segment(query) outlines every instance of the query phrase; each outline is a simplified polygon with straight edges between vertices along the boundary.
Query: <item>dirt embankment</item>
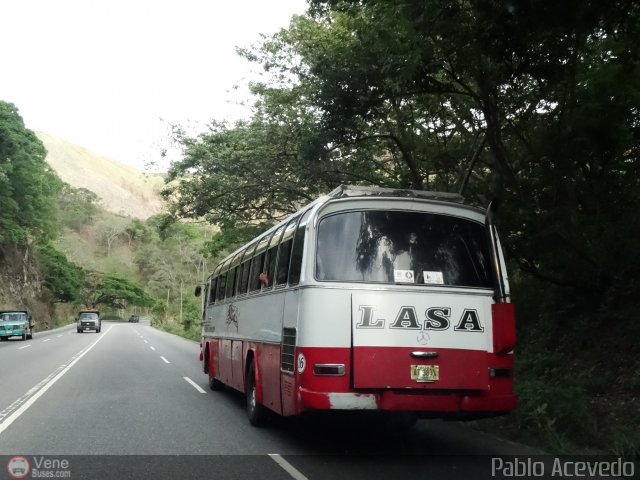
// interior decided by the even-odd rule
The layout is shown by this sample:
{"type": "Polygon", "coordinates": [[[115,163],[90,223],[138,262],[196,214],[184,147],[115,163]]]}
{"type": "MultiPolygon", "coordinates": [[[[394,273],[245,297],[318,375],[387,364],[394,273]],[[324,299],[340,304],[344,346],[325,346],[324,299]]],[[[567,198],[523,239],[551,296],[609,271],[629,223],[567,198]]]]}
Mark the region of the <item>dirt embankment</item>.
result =
{"type": "Polygon", "coordinates": [[[26,309],[32,316],[36,326],[36,331],[43,331],[54,327],[72,318],[73,314],[70,305],[53,303],[48,292],[42,286],[42,278],[30,247],[0,246],[0,263],[3,267],[0,271],[0,309],[26,309]]]}

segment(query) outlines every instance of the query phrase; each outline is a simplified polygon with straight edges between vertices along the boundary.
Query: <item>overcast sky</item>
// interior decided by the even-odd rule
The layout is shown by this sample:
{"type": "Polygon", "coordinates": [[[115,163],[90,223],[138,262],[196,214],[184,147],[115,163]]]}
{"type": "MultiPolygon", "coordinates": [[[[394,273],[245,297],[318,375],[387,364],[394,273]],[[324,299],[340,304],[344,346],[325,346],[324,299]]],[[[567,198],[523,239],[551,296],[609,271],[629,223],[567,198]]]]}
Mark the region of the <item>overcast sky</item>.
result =
{"type": "Polygon", "coordinates": [[[16,104],[28,128],[56,135],[97,153],[140,167],[157,158],[168,131],[167,123],[206,124],[207,120],[246,117],[249,111],[237,104],[247,98],[247,89],[234,90],[235,85],[245,86],[255,67],[236,55],[235,46],[248,46],[257,41],[260,33],[270,34],[287,25],[292,15],[303,13],[307,5],[303,0],[0,0],[0,44],[3,50],[0,65],[0,99],[16,104]]]}

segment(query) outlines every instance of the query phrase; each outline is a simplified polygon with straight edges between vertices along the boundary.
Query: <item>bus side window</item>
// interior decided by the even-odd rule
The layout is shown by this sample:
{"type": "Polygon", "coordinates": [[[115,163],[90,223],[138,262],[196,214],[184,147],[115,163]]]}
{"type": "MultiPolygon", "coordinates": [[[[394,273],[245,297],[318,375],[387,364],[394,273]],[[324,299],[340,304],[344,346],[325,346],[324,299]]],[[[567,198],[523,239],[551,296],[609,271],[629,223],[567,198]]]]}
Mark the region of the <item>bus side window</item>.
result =
{"type": "Polygon", "coordinates": [[[266,252],[257,255],[252,259],[251,264],[251,269],[249,285],[249,291],[252,292],[260,290],[261,285],[260,276],[263,270],[263,266],[266,252]]]}
{"type": "Polygon", "coordinates": [[[238,288],[238,295],[246,294],[248,290],[248,281],[250,270],[250,261],[248,260],[241,264],[242,270],[242,274],[239,281],[238,288]]]}
{"type": "Polygon", "coordinates": [[[311,210],[308,210],[301,219],[295,234],[290,266],[289,273],[289,285],[297,285],[299,282],[301,277],[302,259],[304,248],[306,224],[311,210]]]}
{"type": "Polygon", "coordinates": [[[254,251],[252,260],[251,261],[251,269],[249,279],[249,291],[252,292],[260,290],[264,280],[266,283],[266,273],[264,264],[265,262],[266,252],[269,246],[273,233],[269,233],[261,237],[258,242],[254,251]]]}
{"type": "Polygon", "coordinates": [[[241,289],[241,281],[245,264],[243,263],[237,267],[237,271],[235,280],[234,291],[234,296],[242,294],[241,289]]]}
{"type": "Polygon", "coordinates": [[[293,242],[293,237],[280,244],[278,256],[275,281],[277,285],[286,285],[288,280],[288,273],[291,254],[291,249],[293,242]]]}
{"type": "Polygon", "coordinates": [[[263,278],[263,284],[262,286],[263,290],[273,288],[274,284],[278,247],[285,229],[285,225],[278,228],[274,233],[270,241],[267,252],[264,270],[266,274],[263,278]]]}
{"type": "Polygon", "coordinates": [[[209,285],[209,294],[208,303],[212,305],[215,301],[216,297],[216,286],[217,278],[213,279],[212,279],[209,285]]]}
{"type": "Polygon", "coordinates": [[[217,293],[216,295],[217,301],[221,301],[225,299],[225,292],[226,284],[227,272],[222,272],[224,273],[221,273],[218,279],[218,284],[217,293]]]}
{"type": "Polygon", "coordinates": [[[275,270],[275,278],[273,282],[278,286],[283,286],[287,284],[292,245],[296,227],[299,217],[296,216],[289,221],[282,235],[279,245],[275,270]]]}
{"type": "Polygon", "coordinates": [[[263,289],[269,289],[273,286],[273,282],[275,270],[277,251],[277,245],[276,245],[267,250],[266,269],[267,275],[266,280],[267,278],[267,284],[263,285],[263,289]]]}
{"type": "Polygon", "coordinates": [[[236,267],[231,270],[229,270],[227,281],[226,290],[226,298],[232,298],[234,295],[234,291],[236,272],[237,274],[238,267],[236,267]]]}

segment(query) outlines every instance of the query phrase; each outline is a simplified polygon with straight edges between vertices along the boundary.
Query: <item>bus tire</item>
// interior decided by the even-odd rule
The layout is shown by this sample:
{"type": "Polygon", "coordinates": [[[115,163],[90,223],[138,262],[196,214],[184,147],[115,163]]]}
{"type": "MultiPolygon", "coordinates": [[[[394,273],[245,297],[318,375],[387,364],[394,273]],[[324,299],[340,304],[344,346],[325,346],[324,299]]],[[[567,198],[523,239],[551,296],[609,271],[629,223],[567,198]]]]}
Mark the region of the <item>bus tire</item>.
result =
{"type": "Polygon", "coordinates": [[[261,427],[265,425],[268,413],[265,407],[257,401],[256,393],[255,370],[254,363],[252,362],[248,370],[246,382],[246,394],[247,414],[251,425],[255,427],[261,427]]]}

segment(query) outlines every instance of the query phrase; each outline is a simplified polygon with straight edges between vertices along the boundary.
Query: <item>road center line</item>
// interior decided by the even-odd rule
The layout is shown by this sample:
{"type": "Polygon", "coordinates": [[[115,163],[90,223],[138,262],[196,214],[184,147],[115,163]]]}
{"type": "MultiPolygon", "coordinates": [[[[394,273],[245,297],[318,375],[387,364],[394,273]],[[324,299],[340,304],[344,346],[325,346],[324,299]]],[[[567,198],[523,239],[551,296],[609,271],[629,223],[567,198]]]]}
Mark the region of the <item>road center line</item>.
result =
{"type": "Polygon", "coordinates": [[[71,360],[62,365],[42,381],[33,387],[21,397],[6,408],[0,412],[0,435],[48,390],[54,384],[66,373],[103,338],[109,333],[113,326],[108,329],[94,342],[72,357],[71,360]]]}
{"type": "Polygon", "coordinates": [[[43,343],[46,342],[50,341],[51,339],[50,338],[48,339],[42,340],[43,343]]]}
{"type": "Polygon", "coordinates": [[[18,349],[23,349],[28,348],[32,346],[33,345],[29,344],[21,347],[18,347],[18,349]]]}
{"type": "Polygon", "coordinates": [[[156,350],[155,347],[151,346],[150,345],[150,349],[154,351],[156,350]]]}
{"type": "Polygon", "coordinates": [[[59,338],[63,336],[62,333],[61,335],[57,335],[57,338],[59,338]]]}
{"type": "Polygon", "coordinates": [[[142,340],[145,342],[143,343],[148,343],[148,341],[146,340],[142,340]]]}
{"type": "Polygon", "coordinates": [[[278,454],[268,454],[268,456],[278,464],[282,468],[293,478],[296,480],[307,480],[309,479],[278,454]]]}
{"type": "Polygon", "coordinates": [[[202,393],[206,393],[207,392],[203,389],[201,387],[188,377],[183,377],[184,379],[185,380],[195,388],[198,392],[202,393]]]}
{"type": "Polygon", "coordinates": [[[165,363],[170,364],[171,362],[167,360],[164,356],[160,356],[160,357],[165,363]]]}

